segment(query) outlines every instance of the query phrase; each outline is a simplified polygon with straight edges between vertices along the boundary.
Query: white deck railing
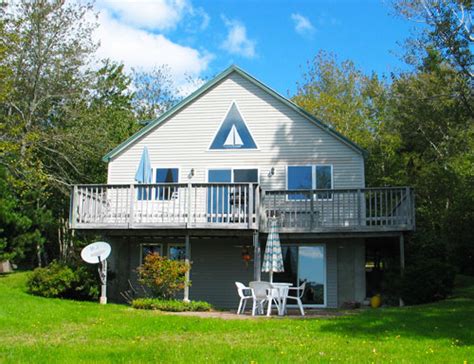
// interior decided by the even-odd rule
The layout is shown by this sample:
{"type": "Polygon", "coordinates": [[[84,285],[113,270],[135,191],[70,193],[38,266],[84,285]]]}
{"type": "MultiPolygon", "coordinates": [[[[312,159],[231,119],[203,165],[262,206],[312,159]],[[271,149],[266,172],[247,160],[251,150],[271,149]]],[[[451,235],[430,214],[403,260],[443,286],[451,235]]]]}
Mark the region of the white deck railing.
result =
{"type": "Polygon", "coordinates": [[[256,185],[244,184],[198,183],[178,184],[142,184],[120,185],[74,185],[71,206],[71,227],[76,228],[213,228],[257,229],[256,202],[259,198],[259,190],[256,185]]]}
{"type": "MultiPolygon", "coordinates": [[[[276,217],[279,222],[280,231],[284,232],[317,231],[326,231],[331,232],[352,230],[357,231],[388,230],[413,230],[415,225],[414,214],[414,198],[412,190],[408,188],[387,188],[345,189],[317,190],[275,190],[262,192],[262,220],[266,220],[271,217],[276,217]]],[[[263,221],[261,226],[269,226],[263,221]]]]}
{"type": "Polygon", "coordinates": [[[278,219],[281,232],[388,231],[412,230],[415,226],[413,191],[409,188],[387,188],[308,190],[278,190],[264,191],[254,184],[214,183],[196,183],[182,184],[171,184],[94,185],[77,185],[73,187],[70,219],[72,228],[81,229],[178,228],[253,229],[267,231],[269,217],[274,217],[278,219]]]}

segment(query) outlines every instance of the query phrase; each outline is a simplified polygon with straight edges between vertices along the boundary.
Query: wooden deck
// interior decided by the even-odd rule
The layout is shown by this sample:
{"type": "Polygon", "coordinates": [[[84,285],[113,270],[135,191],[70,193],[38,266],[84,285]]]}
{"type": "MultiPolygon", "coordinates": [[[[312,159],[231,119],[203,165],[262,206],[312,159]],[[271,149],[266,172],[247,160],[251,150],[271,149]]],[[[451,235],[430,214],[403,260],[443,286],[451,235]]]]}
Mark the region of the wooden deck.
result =
{"type": "Polygon", "coordinates": [[[254,230],[267,232],[269,218],[276,218],[279,222],[279,231],[283,233],[320,233],[394,231],[407,231],[415,229],[414,198],[412,189],[407,187],[351,189],[313,190],[276,190],[264,191],[256,184],[199,183],[181,184],[102,185],[77,185],[73,187],[70,213],[71,229],[217,229],[254,230]]]}

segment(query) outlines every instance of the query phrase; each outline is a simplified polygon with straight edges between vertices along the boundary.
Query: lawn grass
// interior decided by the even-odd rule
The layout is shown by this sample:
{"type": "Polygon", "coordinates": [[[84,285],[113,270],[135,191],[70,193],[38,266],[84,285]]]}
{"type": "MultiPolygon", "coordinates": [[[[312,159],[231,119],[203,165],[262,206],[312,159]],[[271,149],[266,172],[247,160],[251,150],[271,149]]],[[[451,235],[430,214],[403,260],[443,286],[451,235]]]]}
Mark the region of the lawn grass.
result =
{"type": "Polygon", "coordinates": [[[367,310],[359,314],[328,319],[284,319],[228,320],[167,315],[152,311],[135,310],[125,306],[111,304],[104,307],[93,303],[34,297],[24,292],[25,273],[0,276],[0,363],[33,362],[49,363],[100,362],[158,362],[217,363],[228,362],[251,363],[345,362],[358,363],[474,363],[474,289],[467,283],[457,291],[454,298],[434,304],[414,307],[367,310]]]}

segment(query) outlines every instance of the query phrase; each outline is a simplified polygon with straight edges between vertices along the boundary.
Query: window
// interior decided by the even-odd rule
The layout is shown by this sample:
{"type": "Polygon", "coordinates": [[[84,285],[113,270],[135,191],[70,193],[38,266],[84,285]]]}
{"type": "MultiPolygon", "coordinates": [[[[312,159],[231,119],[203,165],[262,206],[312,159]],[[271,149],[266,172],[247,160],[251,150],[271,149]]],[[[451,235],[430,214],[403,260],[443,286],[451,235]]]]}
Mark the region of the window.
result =
{"type": "Polygon", "coordinates": [[[331,166],[316,166],[316,188],[319,189],[331,189],[332,187],[332,170],[331,166]]]}
{"type": "Polygon", "coordinates": [[[145,258],[148,254],[157,253],[161,255],[162,255],[162,245],[160,244],[141,244],[140,249],[140,261],[142,265],[143,263],[145,258]]]}
{"type": "MultiPolygon", "coordinates": [[[[318,165],[315,170],[316,174],[316,189],[332,189],[332,166],[328,165],[318,165]]],[[[320,199],[331,199],[333,195],[329,192],[324,192],[322,193],[318,193],[317,198],[320,199]]]]}
{"type": "Polygon", "coordinates": [[[239,111],[236,104],[233,103],[223,121],[210,147],[211,150],[240,149],[255,149],[257,148],[256,144],[239,111]]]}
{"type": "MultiPolygon", "coordinates": [[[[287,173],[287,188],[290,190],[300,190],[323,189],[333,189],[332,172],[332,165],[314,165],[312,166],[288,166],[287,173]]],[[[295,193],[287,195],[289,200],[302,200],[310,197],[307,193],[295,193]]],[[[328,199],[332,197],[331,192],[325,192],[323,193],[318,193],[317,198],[320,199],[328,199]]]]}
{"type": "MultiPolygon", "coordinates": [[[[179,168],[156,168],[156,183],[178,183],[179,177],[179,168]]],[[[168,186],[158,186],[156,193],[156,199],[161,200],[169,200],[177,197],[177,188],[168,186]]]]}
{"type": "MultiPolygon", "coordinates": [[[[287,184],[289,190],[311,190],[313,187],[312,170],[312,166],[288,166],[288,179],[287,184]]],[[[308,197],[303,194],[289,194],[288,198],[292,200],[300,200],[308,197]]]]}
{"type": "Polygon", "coordinates": [[[183,244],[175,244],[171,245],[168,245],[168,258],[172,260],[185,260],[186,256],[185,247],[183,244]]]}
{"type": "Polygon", "coordinates": [[[233,170],[234,182],[237,183],[258,183],[258,169],[235,169],[233,170]]]}

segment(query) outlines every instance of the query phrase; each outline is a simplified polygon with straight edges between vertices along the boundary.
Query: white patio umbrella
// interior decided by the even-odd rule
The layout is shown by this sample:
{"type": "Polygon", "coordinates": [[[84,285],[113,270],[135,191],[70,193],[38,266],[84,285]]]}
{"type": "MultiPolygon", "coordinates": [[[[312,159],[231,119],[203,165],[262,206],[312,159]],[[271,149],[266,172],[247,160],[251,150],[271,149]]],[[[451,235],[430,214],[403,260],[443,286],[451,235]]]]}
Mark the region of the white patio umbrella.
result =
{"type": "Polygon", "coordinates": [[[141,183],[148,184],[152,183],[152,171],[150,159],[148,151],[148,147],[144,146],[139,164],[136,172],[135,179],[138,183],[141,183]]]}
{"type": "Polygon", "coordinates": [[[264,258],[262,266],[262,272],[269,272],[270,280],[271,284],[273,281],[273,272],[283,272],[284,270],[283,258],[281,248],[279,237],[278,228],[276,219],[272,219],[270,222],[270,227],[265,250],[264,254],[264,258]]]}
{"type": "MultiPolygon", "coordinates": [[[[139,164],[136,172],[135,179],[139,184],[148,184],[152,183],[152,176],[153,172],[151,167],[150,156],[149,158],[148,147],[144,146],[139,164]]],[[[142,187],[138,187],[138,200],[146,200],[151,198],[151,188],[148,190],[142,187]]]]}

